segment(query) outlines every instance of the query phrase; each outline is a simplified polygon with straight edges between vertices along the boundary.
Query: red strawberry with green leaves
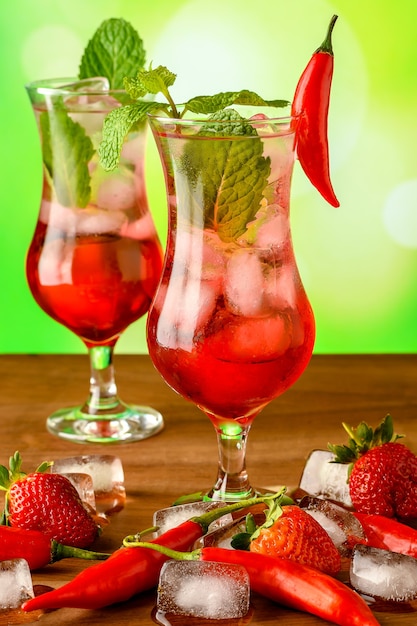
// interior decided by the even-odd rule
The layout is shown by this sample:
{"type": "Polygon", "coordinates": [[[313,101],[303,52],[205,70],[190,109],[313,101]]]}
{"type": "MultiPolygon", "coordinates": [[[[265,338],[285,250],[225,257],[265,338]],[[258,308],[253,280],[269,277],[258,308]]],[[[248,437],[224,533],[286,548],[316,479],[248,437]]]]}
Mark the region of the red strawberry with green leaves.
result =
{"type": "Polygon", "coordinates": [[[397,442],[402,436],[395,433],[391,416],[387,415],[378,427],[374,430],[363,421],[356,429],[343,424],[349,436],[348,446],[329,445],[329,449],[334,453],[336,461],[351,464],[349,475],[349,491],[354,508],[357,512],[382,515],[388,517],[395,517],[407,522],[417,521],[417,457],[406,445],[397,442]]]}
{"type": "Polygon", "coordinates": [[[245,548],[258,553],[287,559],[307,565],[331,575],[335,575],[341,570],[341,557],[339,552],[325,529],[308,513],[296,505],[286,505],[281,507],[275,502],[266,514],[266,521],[257,529],[249,515],[247,519],[247,532],[236,535],[232,542],[232,546],[239,549],[245,548]]]}
{"type": "Polygon", "coordinates": [[[39,530],[51,539],[68,546],[83,548],[89,547],[98,536],[99,528],[90,514],[84,507],[76,489],[66,477],[59,474],[45,473],[51,463],[43,463],[35,472],[28,474],[24,473],[21,468],[22,460],[20,455],[17,451],[10,459],[10,469],[0,465],[0,489],[6,491],[5,506],[2,523],[8,525],[30,530],[39,530]]]}

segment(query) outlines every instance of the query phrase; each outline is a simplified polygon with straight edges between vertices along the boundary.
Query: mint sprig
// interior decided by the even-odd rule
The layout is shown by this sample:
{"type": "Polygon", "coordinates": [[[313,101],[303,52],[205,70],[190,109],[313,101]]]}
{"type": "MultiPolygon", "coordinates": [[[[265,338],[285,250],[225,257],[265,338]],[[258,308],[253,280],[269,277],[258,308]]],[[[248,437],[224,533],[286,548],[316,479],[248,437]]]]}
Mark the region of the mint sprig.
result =
{"type": "Polygon", "coordinates": [[[111,89],[124,89],[124,77],[134,75],[138,68],[142,68],[145,63],[146,55],[142,39],[130,23],[122,19],[112,18],[103,22],[96,31],[88,43],[81,60],[79,71],[79,79],[100,76],[107,77],[111,89]]]}
{"type": "MultiPolygon", "coordinates": [[[[88,165],[95,152],[91,139],[86,133],[82,125],[72,119],[66,109],[66,104],[64,98],[59,98],[52,109],[44,112],[40,116],[43,162],[53,184],[53,189],[57,199],[63,206],[83,208],[89,203],[91,195],[91,178],[88,165]]],[[[110,88],[123,90],[124,78],[137,72],[137,67],[143,67],[145,60],[145,52],[142,40],[134,28],[126,20],[113,18],[102,22],[87,45],[80,62],[79,79],[102,77],[108,78],[110,88]]],[[[130,120],[129,128],[134,124],[134,120],[130,120]]],[[[124,100],[128,96],[123,92],[124,100]]]]}
{"type": "Polygon", "coordinates": [[[184,104],[184,113],[188,111],[197,114],[211,114],[233,105],[244,105],[264,107],[276,107],[278,108],[288,106],[289,102],[285,100],[265,100],[253,91],[245,90],[234,92],[224,92],[211,96],[200,96],[192,98],[184,104]]]}
{"type": "Polygon", "coordinates": [[[148,113],[160,113],[175,119],[184,118],[187,113],[208,116],[203,127],[204,136],[210,135],[226,138],[220,142],[194,141],[190,135],[177,167],[184,172],[189,183],[188,198],[194,217],[207,228],[214,229],[223,241],[230,242],[246,232],[247,226],[255,217],[260,207],[270,172],[270,158],[263,155],[263,142],[251,124],[230,106],[243,105],[257,107],[284,107],[290,103],[285,100],[266,100],[254,92],[246,90],[223,92],[210,96],[194,97],[180,105],[176,105],[169,90],[175,83],[176,75],[163,65],[153,69],[151,65],[148,70],[141,68],[134,77],[125,77],[124,84],[127,93],[136,102],[108,113],[104,124],[102,142],[99,147],[99,156],[104,169],[111,170],[117,167],[125,137],[136,124],[145,120],[148,113]],[[163,94],[167,102],[139,100],[151,95],[163,94]],[[236,135],[243,138],[238,143],[227,138],[236,135]],[[202,198],[201,189],[205,192],[202,198]]]}
{"type": "Polygon", "coordinates": [[[163,65],[153,69],[151,65],[148,70],[140,69],[135,77],[125,79],[124,84],[126,91],[133,100],[160,93],[165,96],[167,101],[162,103],[153,101],[133,103],[125,113],[122,109],[114,110],[108,114],[103,130],[102,144],[99,149],[101,163],[105,170],[111,170],[117,167],[123,142],[125,137],[134,125],[145,120],[148,113],[161,112],[173,118],[183,118],[187,113],[211,115],[224,110],[233,105],[242,105],[258,107],[284,107],[290,105],[288,100],[265,100],[253,91],[245,90],[229,92],[223,92],[214,95],[194,97],[184,103],[176,105],[169,91],[170,87],[175,83],[176,75],[163,65]]]}

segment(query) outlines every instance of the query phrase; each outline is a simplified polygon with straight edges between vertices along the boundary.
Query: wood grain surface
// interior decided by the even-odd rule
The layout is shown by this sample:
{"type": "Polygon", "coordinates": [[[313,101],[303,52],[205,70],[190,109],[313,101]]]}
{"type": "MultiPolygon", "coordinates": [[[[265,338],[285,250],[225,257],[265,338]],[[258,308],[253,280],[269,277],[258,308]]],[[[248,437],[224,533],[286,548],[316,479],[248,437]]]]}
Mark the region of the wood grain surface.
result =
{"type": "MultiPolygon", "coordinates": [[[[7,464],[9,456],[17,449],[22,453],[26,471],[33,469],[43,460],[88,453],[117,454],[124,465],[127,500],[123,511],[113,516],[109,525],[94,547],[98,550],[111,551],[120,546],[123,537],[150,526],[154,510],[168,506],[180,495],[209,488],[216,478],[217,450],[214,430],[208,419],[196,408],[169,389],[154,369],[147,356],[116,355],[115,364],[119,391],[123,401],[151,405],[164,415],[165,429],[159,434],[142,442],[109,446],[72,444],[50,435],[45,428],[45,418],[56,409],[81,403],[87,395],[89,374],[87,355],[1,355],[0,363],[0,463],[7,464]]],[[[345,441],[342,420],[355,425],[362,419],[375,426],[388,412],[393,416],[397,432],[407,434],[406,443],[417,453],[417,355],[315,355],[305,373],[292,389],[269,405],[255,420],[248,442],[247,464],[252,483],[257,486],[297,485],[308,453],[315,448],[325,448],[327,444],[345,441]]],[[[96,611],[63,609],[42,615],[38,623],[42,626],[152,625],[156,591],[151,591],[123,604],[96,611]]],[[[290,626],[317,626],[328,622],[300,612],[291,611],[253,594],[250,614],[241,624],[284,624],[290,626]]],[[[68,558],[33,574],[34,584],[58,587],[75,576],[87,564],[68,558]]],[[[381,625],[404,626],[417,624],[417,603],[379,606],[375,613],[381,625]]]]}

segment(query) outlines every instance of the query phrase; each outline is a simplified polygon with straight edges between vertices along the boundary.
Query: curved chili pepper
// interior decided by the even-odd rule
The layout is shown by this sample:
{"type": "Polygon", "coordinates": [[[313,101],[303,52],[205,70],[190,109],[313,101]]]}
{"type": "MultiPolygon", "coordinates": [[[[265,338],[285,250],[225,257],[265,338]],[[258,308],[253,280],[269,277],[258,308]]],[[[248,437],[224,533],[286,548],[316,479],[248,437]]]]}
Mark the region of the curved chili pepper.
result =
{"type": "MultiPolygon", "coordinates": [[[[57,589],[29,600],[21,608],[26,611],[67,607],[77,608],[96,609],[116,603],[122,602],[141,592],[155,587],[158,583],[161,567],[168,557],[158,552],[136,547],[121,547],[108,560],[85,569],[70,582],[57,589]]],[[[201,516],[193,518],[162,534],[151,543],[179,550],[189,550],[207,531],[208,527],[213,521],[230,512],[262,502],[266,503],[283,495],[283,491],[273,497],[255,498],[208,511],[201,516]]]]}
{"type": "Polygon", "coordinates": [[[139,549],[146,547],[163,551],[165,555],[180,560],[198,560],[242,565],[249,575],[251,589],[260,595],[287,607],[309,613],[340,626],[378,626],[378,622],[369,607],[360,595],[338,580],[316,569],[292,560],[239,550],[209,547],[187,552],[170,551],[151,543],[138,543],[139,549]]]}
{"type": "Polygon", "coordinates": [[[36,570],[62,559],[71,557],[94,560],[100,560],[109,558],[110,554],[100,553],[63,545],[49,538],[40,531],[32,530],[27,530],[16,527],[0,526],[0,561],[21,558],[25,559],[28,563],[30,570],[36,570]]]}
{"type": "Polygon", "coordinates": [[[315,51],[300,78],[296,88],[292,106],[292,115],[299,118],[296,131],[297,139],[297,156],[306,175],[327,202],[336,207],[340,206],[333,189],[330,178],[328,135],[328,115],[334,60],[331,38],[333,28],[338,16],[334,15],[330,23],[326,38],[321,46],[315,51]]]}
{"type": "Polygon", "coordinates": [[[417,530],[393,519],[385,517],[381,515],[370,514],[366,514],[354,512],[355,516],[362,525],[364,531],[367,538],[367,545],[378,548],[388,550],[417,558],[417,530]]]}

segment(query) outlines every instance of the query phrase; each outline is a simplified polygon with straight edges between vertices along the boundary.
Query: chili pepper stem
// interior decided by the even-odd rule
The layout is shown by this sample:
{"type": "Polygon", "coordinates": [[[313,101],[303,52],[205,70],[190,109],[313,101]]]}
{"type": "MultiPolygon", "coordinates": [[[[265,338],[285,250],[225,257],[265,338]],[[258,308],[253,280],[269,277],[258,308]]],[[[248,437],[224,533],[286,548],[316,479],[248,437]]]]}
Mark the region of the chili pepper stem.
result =
{"type": "Polygon", "coordinates": [[[153,526],[151,527],[140,531],[132,535],[125,537],[125,542],[126,540],[127,545],[132,545],[132,543],[141,541],[141,537],[145,536],[151,533],[154,533],[158,531],[160,527],[158,526],[153,526]]]}
{"type": "MultiPolygon", "coordinates": [[[[274,494],[256,497],[232,503],[222,507],[211,509],[200,516],[191,518],[191,520],[200,526],[205,535],[210,524],[226,514],[230,513],[262,503],[266,504],[269,508],[276,507],[280,505],[293,503],[292,499],[285,495],[286,487],[284,487],[274,494]]],[[[140,543],[140,536],[145,533],[139,533],[139,534],[127,536],[123,541],[124,547],[138,547],[140,543]]]]}
{"type": "Polygon", "coordinates": [[[107,553],[102,553],[64,545],[52,540],[51,545],[51,563],[52,563],[65,558],[78,558],[86,560],[104,560],[110,557],[111,555],[107,553]]]}
{"type": "Polygon", "coordinates": [[[327,53],[333,56],[332,37],[332,32],[335,24],[339,16],[334,14],[329,24],[328,30],[325,39],[321,45],[314,53],[315,54],[320,52],[327,53]]]}
{"type": "Polygon", "coordinates": [[[175,560],[186,561],[195,561],[200,559],[201,553],[201,549],[197,549],[189,552],[183,552],[171,549],[163,545],[149,542],[138,542],[135,547],[144,548],[149,548],[161,553],[166,556],[175,560]]]}

